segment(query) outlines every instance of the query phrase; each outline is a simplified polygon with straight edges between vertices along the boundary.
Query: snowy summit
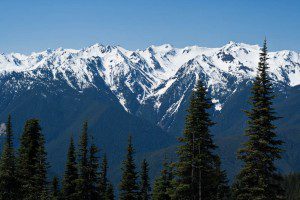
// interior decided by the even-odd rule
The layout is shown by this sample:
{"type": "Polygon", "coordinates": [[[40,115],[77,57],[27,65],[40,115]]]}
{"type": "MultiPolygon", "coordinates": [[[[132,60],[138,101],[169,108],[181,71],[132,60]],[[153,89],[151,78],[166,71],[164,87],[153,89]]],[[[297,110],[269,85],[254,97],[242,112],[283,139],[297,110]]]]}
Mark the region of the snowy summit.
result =
{"type": "MultiPolygon", "coordinates": [[[[260,50],[259,45],[250,45],[242,43],[230,42],[221,48],[210,48],[195,46],[190,46],[183,48],[176,48],[169,44],[158,46],[151,46],[143,50],[130,51],[118,46],[106,46],[98,44],[79,50],[65,49],[48,50],[30,55],[23,55],[18,53],[0,54],[0,82],[5,81],[5,85],[12,91],[29,90],[36,84],[48,84],[52,81],[59,81],[80,92],[90,87],[99,88],[99,81],[94,80],[101,79],[117,98],[126,111],[133,113],[140,112],[139,106],[148,105],[152,106],[156,113],[160,113],[160,119],[157,123],[163,123],[164,119],[174,115],[177,111],[189,89],[194,86],[196,80],[201,76],[211,93],[216,110],[220,111],[226,98],[236,91],[239,83],[252,80],[255,76],[260,50]],[[11,79],[6,77],[15,77],[11,79]]],[[[269,53],[269,72],[273,81],[279,85],[293,87],[300,84],[300,53],[285,50],[269,53]]]]}

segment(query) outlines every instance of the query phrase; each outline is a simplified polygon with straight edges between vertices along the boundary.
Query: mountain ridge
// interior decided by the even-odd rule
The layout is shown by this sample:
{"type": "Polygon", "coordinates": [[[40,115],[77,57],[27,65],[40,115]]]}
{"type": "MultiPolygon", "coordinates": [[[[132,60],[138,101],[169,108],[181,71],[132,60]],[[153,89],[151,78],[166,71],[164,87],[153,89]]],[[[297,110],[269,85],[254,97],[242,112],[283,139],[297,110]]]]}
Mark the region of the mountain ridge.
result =
{"type": "MultiPolygon", "coordinates": [[[[106,46],[98,44],[79,50],[65,49],[48,50],[26,56],[19,54],[0,54],[0,121],[5,122],[7,114],[12,114],[15,127],[16,139],[21,135],[23,122],[29,118],[40,118],[47,143],[49,159],[53,165],[51,169],[53,173],[58,173],[63,168],[68,141],[71,134],[78,138],[82,122],[88,119],[90,126],[90,131],[94,137],[96,143],[107,152],[112,161],[112,166],[117,166],[121,162],[128,133],[133,135],[139,158],[156,152],[161,152],[161,159],[153,159],[153,166],[159,166],[167,148],[174,156],[176,143],[175,137],[182,133],[187,109],[189,104],[190,96],[199,77],[206,84],[208,93],[212,100],[211,118],[216,124],[211,130],[215,138],[226,169],[229,173],[229,177],[233,177],[240,164],[235,160],[235,152],[244,139],[243,132],[246,126],[247,116],[241,111],[250,109],[247,103],[249,96],[252,82],[255,76],[260,49],[259,45],[251,45],[231,42],[219,48],[212,48],[193,46],[182,48],[176,48],[168,44],[157,46],[151,46],[143,50],[130,51],[118,46],[106,46]]],[[[282,169],[286,172],[299,170],[300,150],[299,138],[300,128],[298,124],[300,108],[298,103],[300,98],[300,55],[295,51],[269,52],[270,76],[274,84],[274,90],[277,97],[274,102],[275,109],[282,118],[277,124],[279,137],[286,141],[286,152],[280,164],[282,169]]],[[[160,168],[154,167],[154,173],[158,172],[160,168]]],[[[119,176],[115,175],[115,184],[119,176]]],[[[114,167],[113,171],[119,171],[114,167]]]]}
{"type": "MultiPolygon", "coordinates": [[[[11,89],[15,90],[19,87],[25,87],[29,90],[36,80],[46,85],[57,80],[64,82],[69,86],[79,92],[91,87],[98,88],[95,80],[102,79],[116,97],[125,110],[138,116],[142,116],[144,112],[151,112],[155,119],[155,123],[166,129],[173,127],[168,121],[172,121],[188,92],[201,76],[211,94],[216,111],[221,111],[226,99],[236,91],[240,83],[253,80],[256,74],[256,68],[260,49],[259,45],[250,45],[231,41],[227,44],[218,48],[213,48],[194,46],[189,46],[182,48],[176,48],[169,44],[165,44],[157,46],[152,45],[143,50],[130,51],[118,46],[96,44],[80,50],[58,48],[54,50],[48,50],[37,53],[33,53],[27,56],[22,54],[14,53],[0,55],[0,79],[15,73],[23,77],[11,89]],[[173,94],[172,98],[167,94],[173,94]]],[[[276,52],[269,52],[270,76],[278,87],[293,87],[300,84],[300,54],[294,51],[283,50],[276,52]]]]}

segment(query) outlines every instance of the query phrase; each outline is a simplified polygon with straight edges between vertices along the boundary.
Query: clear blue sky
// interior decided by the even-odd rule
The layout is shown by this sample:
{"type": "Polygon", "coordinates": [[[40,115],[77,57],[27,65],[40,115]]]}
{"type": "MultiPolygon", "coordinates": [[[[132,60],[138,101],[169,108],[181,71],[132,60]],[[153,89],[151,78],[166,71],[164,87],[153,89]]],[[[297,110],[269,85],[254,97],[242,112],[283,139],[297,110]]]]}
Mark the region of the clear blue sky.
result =
{"type": "Polygon", "coordinates": [[[33,51],[39,51],[49,48],[82,48],[96,43],[120,45],[128,49],[143,49],[152,44],[158,45],[166,42],[178,47],[190,45],[196,45],[214,47],[223,45],[230,41],[243,42],[253,44],[261,44],[264,36],[268,37],[270,50],[277,50],[288,49],[300,52],[300,1],[296,0],[214,0],[207,1],[195,0],[108,0],[104,1],[98,0],[1,0],[0,5],[0,52],[14,52],[29,53],[33,51]]]}

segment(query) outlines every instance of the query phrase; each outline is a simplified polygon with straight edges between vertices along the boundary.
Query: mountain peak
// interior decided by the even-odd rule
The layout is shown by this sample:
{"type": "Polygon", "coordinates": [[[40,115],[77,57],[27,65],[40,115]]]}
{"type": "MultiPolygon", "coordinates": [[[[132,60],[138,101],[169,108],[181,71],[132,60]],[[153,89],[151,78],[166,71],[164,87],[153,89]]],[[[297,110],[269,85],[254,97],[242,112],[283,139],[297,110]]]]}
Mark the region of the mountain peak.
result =
{"type": "MultiPolygon", "coordinates": [[[[48,50],[38,53],[34,53],[28,56],[17,54],[0,55],[0,84],[9,85],[8,91],[28,90],[37,85],[50,86],[56,84],[69,87],[76,92],[82,92],[87,88],[95,88],[100,91],[102,87],[109,88],[126,111],[133,113],[139,112],[140,107],[145,105],[154,107],[161,117],[160,123],[171,118],[175,115],[184,99],[188,96],[196,81],[200,76],[204,81],[212,96],[218,104],[216,108],[219,112],[227,98],[234,93],[240,83],[250,81],[254,79],[259,58],[260,48],[256,45],[250,45],[231,41],[223,47],[217,48],[211,48],[195,46],[190,46],[183,48],[174,48],[170,43],[157,46],[152,45],[145,50],[130,51],[118,46],[95,44],[81,50],[65,49],[48,50]]],[[[270,76],[276,85],[292,87],[300,84],[300,57],[298,53],[290,51],[269,52],[269,67],[270,76]]]]}
{"type": "Polygon", "coordinates": [[[156,52],[167,52],[175,48],[170,44],[163,44],[161,45],[151,45],[150,47],[146,48],[150,51],[154,50],[156,52]]]}
{"type": "MultiPolygon", "coordinates": [[[[97,43],[81,50],[65,49],[59,48],[55,50],[49,49],[43,52],[38,53],[34,53],[29,56],[15,54],[3,55],[0,58],[0,73],[4,71],[12,72],[33,71],[39,69],[51,67],[53,76],[56,77],[58,73],[62,73],[64,78],[68,81],[70,79],[83,81],[93,83],[96,76],[101,77],[113,91],[117,91],[121,84],[125,84],[134,95],[140,95],[137,99],[142,102],[150,96],[154,94],[154,90],[166,81],[175,79],[184,68],[189,68],[207,70],[208,75],[213,79],[220,78],[216,83],[225,80],[224,74],[232,77],[236,77],[240,80],[254,76],[255,74],[260,48],[256,45],[250,45],[232,41],[220,48],[207,48],[196,46],[190,46],[183,48],[174,48],[171,44],[153,45],[142,51],[130,51],[118,46],[104,45],[97,43]],[[97,63],[93,63],[95,69],[91,71],[90,67],[94,57],[97,57],[97,63]],[[197,63],[189,62],[195,60],[200,61],[197,63]],[[143,96],[139,94],[142,90],[143,96]]],[[[300,78],[294,78],[300,70],[299,63],[300,63],[299,54],[291,51],[282,51],[269,54],[270,70],[276,81],[283,81],[287,84],[296,84],[300,78]]],[[[82,83],[71,83],[80,85],[82,83]]]]}
{"type": "Polygon", "coordinates": [[[257,51],[261,49],[261,47],[260,46],[256,44],[257,45],[252,45],[244,43],[239,43],[232,41],[230,41],[230,42],[226,44],[222,47],[220,48],[222,49],[231,51],[235,51],[239,49],[250,50],[252,50],[257,51]]]}

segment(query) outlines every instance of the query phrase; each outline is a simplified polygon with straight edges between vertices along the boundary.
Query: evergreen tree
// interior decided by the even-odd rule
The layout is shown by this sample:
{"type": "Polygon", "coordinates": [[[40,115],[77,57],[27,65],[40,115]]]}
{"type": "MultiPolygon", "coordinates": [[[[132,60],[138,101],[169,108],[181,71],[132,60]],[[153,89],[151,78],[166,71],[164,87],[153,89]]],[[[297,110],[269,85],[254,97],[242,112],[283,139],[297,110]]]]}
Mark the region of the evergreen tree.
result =
{"type": "Polygon", "coordinates": [[[99,193],[100,199],[107,200],[113,200],[114,198],[114,191],[113,186],[108,179],[107,175],[108,167],[108,163],[106,154],[104,154],[101,166],[100,176],[99,185],[99,193]]]}
{"type": "Polygon", "coordinates": [[[18,186],[16,174],[16,167],[14,150],[13,143],[13,137],[11,121],[11,117],[9,114],[8,119],[6,125],[6,140],[4,145],[0,163],[0,200],[12,200],[17,199],[18,186]]]}
{"type": "Polygon", "coordinates": [[[155,180],[154,185],[152,197],[153,200],[170,200],[172,191],[169,190],[172,190],[172,182],[174,177],[173,176],[173,171],[171,165],[167,162],[166,158],[163,163],[163,168],[161,171],[161,175],[155,180]]]}
{"type": "Polygon", "coordinates": [[[148,174],[149,172],[149,166],[145,158],[142,162],[141,168],[141,172],[140,176],[141,180],[140,185],[140,200],[149,200],[150,198],[150,190],[151,192],[149,176],[148,174]]]}
{"type": "Polygon", "coordinates": [[[108,183],[107,188],[105,195],[104,200],[114,200],[115,198],[114,193],[114,189],[112,184],[110,183],[108,183]]]}
{"type": "Polygon", "coordinates": [[[107,158],[106,154],[104,154],[101,166],[100,176],[99,185],[99,195],[102,200],[105,196],[108,189],[108,182],[107,173],[108,167],[107,158]]]}
{"type": "Polygon", "coordinates": [[[122,178],[120,185],[120,199],[123,200],[134,200],[138,199],[138,191],[137,178],[136,167],[134,161],[133,155],[134,153],[134,149],[132,143],[132,139],[130,135],[128,143],[126,160],[123,161],[123,165],[122,170],[123,171],[122,178]]]}
{"type": "Polygon", "coordinates": [[[17,172],[19,181],[21,186],[19,194],[22,196],[18,199],[28,200],[47,199],[47,191],[46,170],[47,172],[46,154],[44,144],[44,140],[39,123],[39,120],[35,119],[31,119],[26,121],[23,134],[22,134],[20,147],[18,153],[17,172]]]}
{"type": "Polygon", "coordinates": [[[51,194],[51,199],[54,200],[59,200],[63,199],[61,197],[61,195],[59,187],[59,181],[57,177],[55,177],[57,176],[53,177],[52,183],[51,194]]]}
{"type": "Polygon", "coordinates": [[[89,173],[89,166],[88,147],[88,124],[89,123],[85,122],[82,129],[82,133],[79,144],[78,162],[79,166],[79,177],[76,182],[76,187],[77,187],[76,192],[77,194],[76,193],[77,198],[81,199],[82,200],[87,200],[91,199],[89,190],[90,192],[89,173]]]}
{"type": "Polygon", "coordinates": [[[258,200],[273,200],[282,199],[283,191],[280,185],[281,177],[277,172],[274,161],[281,158],[280,154],[282,151],[280,146],[283,142],[277,139],[275,131],[276,127],[273,123],[277,118],[275,115],[272,103],[274,96],[272,86],[272,84],[268,75],[267,50],[267,45],[265,40],[260,56],[260,60],[258,66],[258,72],[251,91],[252,95],[250,101],[252,107],[250,111],[246,112],[248,118],[248,126],[245,133],[248,139],[243,148],[239,152],[238,158],[242,160],[244,164],[240,172],[237,177],[237,180],[234,187],[234,192],[236,200],[244,200],[249,199],[258,200]]]}
{"type": "Polygon", "coordinates": [[[227,175],[225,171],[221,169],[221,162],[219,158],[217,158],[216,163],[216,171],[215,178],[217,187],[217,191],[216,200],[229,200],[230,198],[230,187],[228,186],[228,182],[227,175]]]}
{"type": "Polygon", "coordinates": [[[92,200],[96,200],[100,198],[99,191],[98,187],[99,185],[99,171],[98,173],[99,167],[99,160],[97,156],[98,150],[98,149],[93,143],[90,147],[89,156],[89,170],[88,168],[89,176],[89,189],[88,193],[90,193],[90,199],[92,200]]]}
{"type": "Polygon", "coordinates": [[[283,182],[282,184],[285,191],[285,199],[288,200],[296,200],[300,199],[300,174],[294,173],[290,174],[289,174],[283,177],[283,182]]]}
{"type": "Polygon", "coordinates": [[[35,179],[36,188],[35,189],[41,192],[40,196],[38,197],[41,199],[48,199],[48,190],[47,173],[47,169],[49,166],[47,162],[47,154],[45,148],[45,142],[44,137],[41,133],[38,141],[39,146],[38,147],[36,163],[36,172],[33,178],[35,179]]]}
{"type": "Polygon", "coordinates": [[[64,176],[62,184],[62,193],[63,199],[68,200],[74,200],[76,195],[76,182],[78,178],[78,172],[76,158],[75,151],[75,147],[73,137],[71,137],[68,151],[66,167],[64,176]]]}
{"type": "Polygon", "coordinates": [[[183,137],[179,138],[180,144],[178,152],[179,160],[176,165],[177,169],[176,174],[176,189],[173,195],[177,199],[186,199],[197,200],[195,199],[208,200],[215,199],[217,194],[218,184],[215,177],[217,168],[216,163],[219,157],[213,153],[216,148],[216,146],[213,141],[210,131],[210,127],[214,124],[211,120],[208,111],[211,107],[211,100],[207,97],[206,90],[201,81],[198,81],[196,88],[193,92],[187,117],[183,137]]]}

